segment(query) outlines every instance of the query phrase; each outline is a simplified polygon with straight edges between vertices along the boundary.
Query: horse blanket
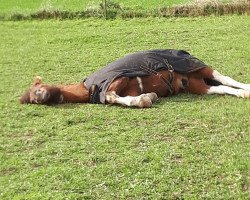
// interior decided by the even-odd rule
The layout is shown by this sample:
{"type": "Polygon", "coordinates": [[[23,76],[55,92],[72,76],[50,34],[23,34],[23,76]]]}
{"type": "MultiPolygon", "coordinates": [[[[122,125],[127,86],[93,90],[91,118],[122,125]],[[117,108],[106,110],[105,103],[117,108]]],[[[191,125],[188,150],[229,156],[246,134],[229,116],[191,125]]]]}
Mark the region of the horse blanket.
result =
{"type": "Polygon", "coordinates": [[[202,68],[207,67],[207,65],[198,59],[194,57],[187,52],[182,50],[164,49],[162,50],[154,50],[142,51],[127,55],[126,56],[115,61],[102,68],[86,78],[84,80],[88,90],[90,90],[91,86],[95,85],[98,89],[99,103],[105,103],[105,94],[110,84],[116,79],[120,77],[139,77],[151,75],[150,71],[144,68],[148,68],[154,71],[157,71],[169,69],[169,64],[176,72],[185,74],[196,71],[202,68]]]}

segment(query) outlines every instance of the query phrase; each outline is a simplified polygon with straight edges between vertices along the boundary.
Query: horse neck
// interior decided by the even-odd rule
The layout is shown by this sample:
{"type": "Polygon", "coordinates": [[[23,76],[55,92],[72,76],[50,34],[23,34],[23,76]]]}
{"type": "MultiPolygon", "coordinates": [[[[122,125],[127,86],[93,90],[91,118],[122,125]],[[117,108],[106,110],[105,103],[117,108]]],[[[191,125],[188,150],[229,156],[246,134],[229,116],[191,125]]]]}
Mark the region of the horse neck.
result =
{"type": "Polygon", "coordinates": [[[89,93],[87,89],[85,84],[83,83],[79,83],[81,84],[62,85],[58,86],[61,92],[61,94],[63,98],[62,102],[67,103],[87,103],[89,100],[89,93]]]}

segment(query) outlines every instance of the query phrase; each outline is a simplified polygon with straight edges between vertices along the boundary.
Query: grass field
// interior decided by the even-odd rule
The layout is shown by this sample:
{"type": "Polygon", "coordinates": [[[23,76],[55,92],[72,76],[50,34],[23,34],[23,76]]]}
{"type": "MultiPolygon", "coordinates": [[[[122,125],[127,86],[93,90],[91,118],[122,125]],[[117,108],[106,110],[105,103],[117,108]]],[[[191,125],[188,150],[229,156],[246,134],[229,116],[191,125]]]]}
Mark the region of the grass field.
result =
{"type": "MultiPolygon", "coordinates": [[[[27,0],[18,0],[20,1],[14,0],[2,0],[0,4],[0,13],[6,13],[16,11],[20,11],[33,12],[39,9],[44,7],[51,6],[62,9],[71,10],[77,11],[82,10],[89,6],[101,4],[102,0],[65,0],[61,1],[57,0],[31,0],[33,1],[27,0]]],[[[190,2],[190,0],[167,0],[169,1],[161,0],[143,0],[137,1],[139,0],[115,0],[114,2],[120,3],[123,6],[132,8],[137,9],[141,9],[156,8],[165,6],[169,6],[190,2]]]]}
{"type": "Polygon", "coordinates": [[[55,106],[19,105],[18,98],[31,82],[34,76],[41,75],[47,83],[64,83],[79,82],[90,73],[125,54],[139,50],[159,48],[173,48],[186,50],[222,72],[240,81],[250,83],[250,51],[249,38],[250,32],[248,16],[229,16],[225,17],[183,18],[159,19],[155,18],[107,21],[94,19],[55,21],[57,20],[39,21],[0,22],[0,165],[0,199],[175,199],[249,199],[249,165],[250,101],[229,96],[200,96],[182,95],[160,100],[150,109],[134,109],[105,105],[75,104],[55,106]]]}
{"type": "Polygon", "coordinates": [[[208,16],[215,15],[213,16],[230,15],[250,15],[250,2],[247,0],[169,0],[171,1],[157,0],[149,1],[145,0],[141,1],[133,0],[107,0],[105,5],[103,0],[83,1],[76,0],[70,1],[45,0],[43,1],[39,0],[31,1],[23,0],[25,1],[14,1],[4,1],[0,3],[0,21],[11,21],[28,20],[41,19],[39,20],[48,19],[61,19],[59,20],[72,19],[101,18],[111,19],[120,18],[125,19],[130,18],[165,17],[187,17],[208,16]]]}

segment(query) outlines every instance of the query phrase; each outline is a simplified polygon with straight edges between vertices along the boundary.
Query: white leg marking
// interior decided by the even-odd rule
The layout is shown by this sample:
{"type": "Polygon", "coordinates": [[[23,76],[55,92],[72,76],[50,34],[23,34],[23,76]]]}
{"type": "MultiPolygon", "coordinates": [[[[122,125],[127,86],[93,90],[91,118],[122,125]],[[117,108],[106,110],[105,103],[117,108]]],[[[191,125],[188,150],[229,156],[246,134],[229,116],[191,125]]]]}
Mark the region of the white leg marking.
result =
{"type": "Polygon", "coordinates": [[[139,85],[139,87],[141,91],[142,94],[143,92],[144,87],[143,89],[142,79],[140,77],[136,77],[137,81],[139,85]]]}
{"type": "Polygon", "coordinates": [[[106,94],[106,100],[108,103],[115,104],[115,103],[120,104],[126,106],[135,106],[136,102],[136,97],[129,96],[123,97],[121,97],[114,92],[110,92],[106,94]]]}
{"type": "Polygon", "coordinates": [[[241,83],[227,76],[225,76],[219,73],[218,71],[214,70],[213,73],[214,79],[220,82],[224,85],[232,87],[239,88],[241,89],[250,91],[250,84],[247,84],[241,83]]]}
{"type": "Polygon", "coordinates": [[[153,102],[157,100],[158,97],[157,96],[155,93],[141,94],[143,95],[132,97],[134,96],[130,96],[122,97],[118,96],[115,92],[111,92],[106,95],[106,100],[108,103],[115,104],[120,104],[126,106],[133,106],[141,108],[146,108],[151,107],[153,102]]]}
{"type": "Polygon", "coordinates": [[[250,98],[250,91],[243,90],[241,89],[237,89],[230,87],[222,85],[218,86],[212,86],[208,89],[207,94],[226,94],[233,95],[239,97],[246,98],[250,98]]]}
{"type": "Polygon", "coordinates": [[[116,103],[126,106],[137,106],[138,102],[138,98],[137,97],[127,96],[125,97],[119,97],[116,99],[116,103]]]}

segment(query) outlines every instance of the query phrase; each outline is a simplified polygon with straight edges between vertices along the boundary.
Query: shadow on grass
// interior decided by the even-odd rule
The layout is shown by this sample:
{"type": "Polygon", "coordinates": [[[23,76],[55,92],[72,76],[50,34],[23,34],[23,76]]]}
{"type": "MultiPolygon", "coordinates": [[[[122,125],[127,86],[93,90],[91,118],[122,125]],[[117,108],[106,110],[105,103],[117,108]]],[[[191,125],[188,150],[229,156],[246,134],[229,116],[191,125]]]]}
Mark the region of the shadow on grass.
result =
{"type": "MultiPolygon", "coordinates": [[[[219,100],[221,98],[225,96],[213,95],[204,95],[184,94],[177,94],[179,95],[163,98],[159,98],[153,105],[150,109],[155,108],[159,108],[161,105],[169,103],[194,103],[203,101],[208,102],[213,101],[217,99],[219,100]]],[[[53,107],[59,109],[75,109],[77,108],[82,109],[83,107],[87,107],[95,109],[99,109],[97,108],[100,107],[103,109],[109,109],[115,107],[123,109],[139,109],[141,108],[134,107],[130,107],[124,106],[117,104],[114,105],[110,104],[100,104],[80,103],[68,103],[66,104],[60,104],[42,105],[44,106],[50,108],[48,107],[53,107]]]]}

